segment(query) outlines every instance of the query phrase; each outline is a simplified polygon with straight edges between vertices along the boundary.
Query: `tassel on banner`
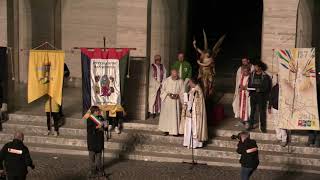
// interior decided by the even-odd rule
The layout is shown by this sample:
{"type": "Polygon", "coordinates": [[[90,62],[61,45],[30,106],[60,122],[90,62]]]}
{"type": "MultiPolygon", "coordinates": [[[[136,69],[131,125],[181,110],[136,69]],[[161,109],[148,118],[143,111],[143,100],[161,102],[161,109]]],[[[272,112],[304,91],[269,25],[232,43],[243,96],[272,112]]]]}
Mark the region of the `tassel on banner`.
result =
{"type": "Polygon", "coordinates": [[[128,56],[128,65],[127,74],[126,76],[129,80],[130,76],[130,70],[131,60],[130,51],[127,53],[129,53],[128,56]]]}

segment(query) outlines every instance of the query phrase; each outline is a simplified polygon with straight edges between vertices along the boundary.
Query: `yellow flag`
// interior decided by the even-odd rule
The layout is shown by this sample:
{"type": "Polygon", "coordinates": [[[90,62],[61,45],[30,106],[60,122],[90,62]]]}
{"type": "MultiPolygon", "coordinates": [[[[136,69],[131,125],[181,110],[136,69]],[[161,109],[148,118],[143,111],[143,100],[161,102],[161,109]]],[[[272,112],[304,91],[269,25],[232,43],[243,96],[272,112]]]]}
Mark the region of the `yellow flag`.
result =
{"type": "Polygon", "coordinates": [[[62,97],[63,76],[64,68],[64,60],[65,54],[63,51],[49,50],[30,50],[29,61],[28,84],[28,104],[39,98],[47,94],[52,97],[52,98],[57,104],[61,105],[62,97]]]}

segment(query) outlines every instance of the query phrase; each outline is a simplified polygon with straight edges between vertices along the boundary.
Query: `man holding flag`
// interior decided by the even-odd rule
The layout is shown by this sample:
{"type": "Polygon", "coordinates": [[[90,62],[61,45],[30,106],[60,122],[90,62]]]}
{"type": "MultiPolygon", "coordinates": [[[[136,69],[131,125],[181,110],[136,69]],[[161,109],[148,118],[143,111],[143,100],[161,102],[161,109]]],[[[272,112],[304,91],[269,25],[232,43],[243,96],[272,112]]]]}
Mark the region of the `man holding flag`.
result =
{"type": "Polygon", "coordinates": [[[86,119],[87,127],[87,143],[89,154],[89,166],[90,170],[88,175],[89,179],[97,176],[102,176],[104,171],[103,169],[102,160],[102,151],[104,148],[104,130],[103,117],[99,114],[101,114],[101,112],[98,106],[92,106],[88,112],[84,115],[83,119],[86,119]]]}
{"type": "Polygon", "coordinates": [[[54,123],[54,135],[57,136],[59,135],[59,127],[58,123],[59,119],[59,110],[62,103],[62,92],[64,69],[64,64],[65,52],[58,50],[31,50],[29,56],[28,84],[28,104],[46,95],[47,96],[47,100],[45,104],[45,110],[47,118],[47,123],[48,131],[47,135],[52,135],[51,126],[51,117],[53,117],[54,123]]]}

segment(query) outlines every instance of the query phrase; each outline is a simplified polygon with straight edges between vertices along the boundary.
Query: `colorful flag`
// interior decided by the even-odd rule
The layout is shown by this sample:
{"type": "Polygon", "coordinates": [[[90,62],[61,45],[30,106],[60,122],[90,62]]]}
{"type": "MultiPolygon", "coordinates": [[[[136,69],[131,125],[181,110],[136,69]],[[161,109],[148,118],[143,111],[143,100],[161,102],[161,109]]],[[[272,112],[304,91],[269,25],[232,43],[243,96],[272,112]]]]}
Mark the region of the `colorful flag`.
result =
{"type": "Polygon", "coordinates": [[[276,49],[275,52],[278,63],[279,71],[279,128],[298,130],[319,130],[319,120],[318,111],[317,94],[316,79],[315,56],[315,48],[294,48],[290,49],[276,49]]]}
{"type": "Polygon", "coordinates": [[[123,105],[122,97],[124,92],[125,78],[127,71],[127,65],[129,57],[129,50],[127,49],[115,50],[117,49],[109,49],[105,51],[101,49],[94,49],[93,51],[83,48],[81,51],[82,75],[83,103],[83,113],[87,112],[88,109],[93,105],[102,106],[106,109],[112,109],[112,115],[117,111],[123,111],[122,105],[123,105]]]}
{"type": "Polygon", "coordinates": [[[29,61],[28,84],[28,104],[39,98],[47,94],[58,104],[61,105],[62,97],[63,76],[64,72],[64,62],[65,54],[63,51],[53,50],[30,50],[29,61]]]}

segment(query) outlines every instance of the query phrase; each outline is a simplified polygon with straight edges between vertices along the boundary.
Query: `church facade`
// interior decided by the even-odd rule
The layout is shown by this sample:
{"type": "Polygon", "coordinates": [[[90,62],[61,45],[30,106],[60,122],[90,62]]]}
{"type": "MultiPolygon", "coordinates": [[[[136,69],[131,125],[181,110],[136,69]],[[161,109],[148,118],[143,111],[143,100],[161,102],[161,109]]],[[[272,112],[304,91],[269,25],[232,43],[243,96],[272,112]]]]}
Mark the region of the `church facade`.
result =
{"type": "MultiPolygon", "coordinates": [[[[13,70],[9,78],[15,77],[15,81],[10,83],[10,87],[15,90],[10,93],[15,93],[21,91],[27,82],[28,54],[24,49],[31,49],[46,41],[53,44],[66,52],[66,61],[71,72],[72,80],[67,85],[81,88],[81,75],[80,52],[72,47],[103,47],[103,37],[106,37],[106,47],[123,47],[136,48],[137,50],[131,52],[132,60],[131,69],[131,79],[129,85],[136,95],[135,97],[128,97],[130,101],[128,111],[132,119],[145,119],[147,112],[148,76],[149,66],[155,54],[161,54],[165,65],[169,70],[169,65],[175,60],[178,50],[186,50],[188,17],[188,1],[182,0],[79,0],[75,1],[67,0],[0,0],[0,46],[7,46],[13,48],[12,60],[10,62],[10,66],[13,70]]],[[[315,32],[315,13],[316,1],[304,0],[263,0],[262,34],[261,49],[261,60],[273,67],[273,48],[312,47],[319,46],[315,32]]]]}

